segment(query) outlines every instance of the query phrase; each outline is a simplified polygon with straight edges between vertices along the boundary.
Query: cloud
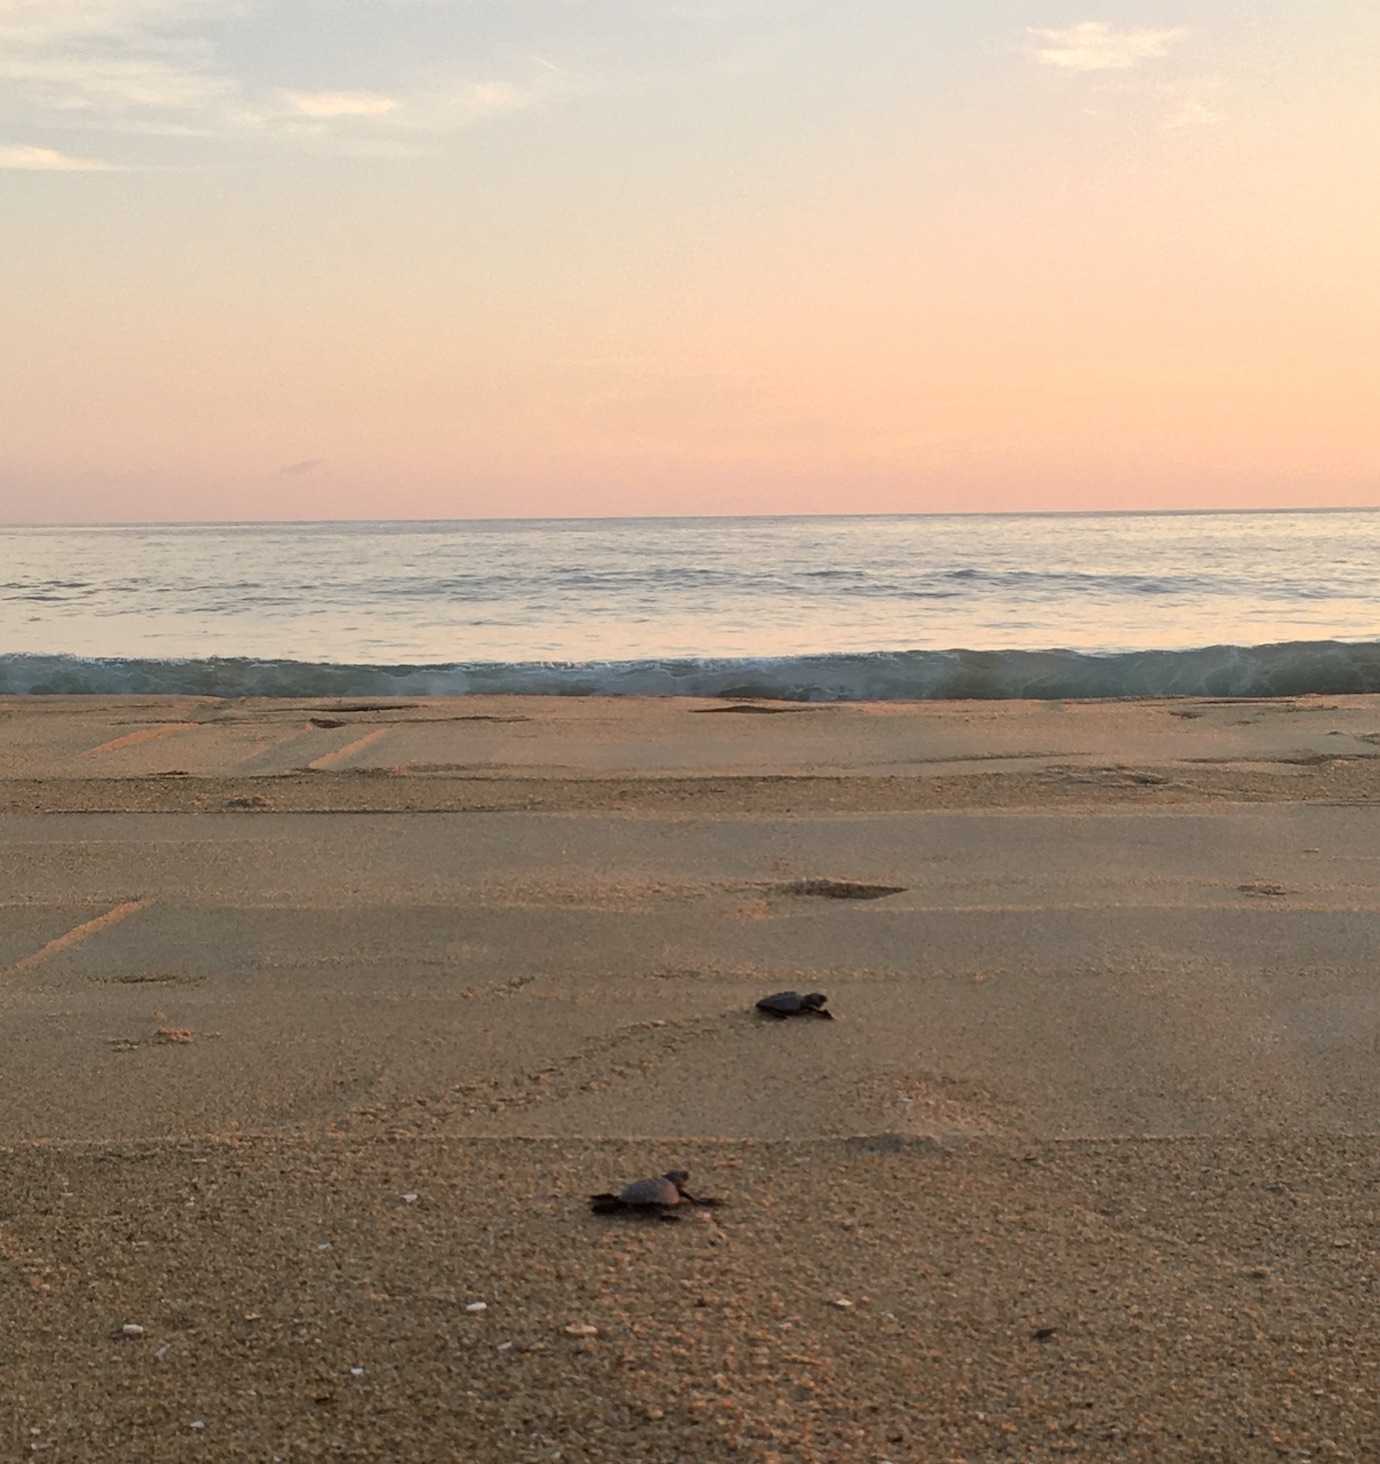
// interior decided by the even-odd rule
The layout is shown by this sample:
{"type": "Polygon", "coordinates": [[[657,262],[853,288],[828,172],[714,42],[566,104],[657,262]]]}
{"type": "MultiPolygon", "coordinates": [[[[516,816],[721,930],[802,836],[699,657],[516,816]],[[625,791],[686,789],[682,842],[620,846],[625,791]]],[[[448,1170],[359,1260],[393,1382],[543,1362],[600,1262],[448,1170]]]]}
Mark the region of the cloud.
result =
{"type": "Polygon", "coordinates": [[[1104,22],[1085,22],[1061,29],[1029,28],[1032,56],[1038,63],[1060,69],[1087,72],[1131,70],[1144,62],[1164,58],[1188,33],[1185,27],[1118,29],[1104,22]]]}
{"type": "Polygon", "coordinates": [[[235,83],[197,68],[170,64],[155,57],[94,56],[90,57],[0,56],[0,78],[21,87],[31,104],[43,110],[65,113],[104,112],[134,110],[197,111],[236,92],[235,83]]]}
{"type": "Polygon", "coordinates": [[[285,101],[295,112],[304,116],[321,119],[372,117],[383,116],[395,110],[399,102],[394,98],[380,93],[323,91],[315,92],[287,91],[282,94],[285,101]]]}
{"type": "Polygon", "coordinates": [[[0,0],[0,79],[11,111],[17,104],[30,113],[115,117],[128,111],[200,112],[238,91],[238,83],[217,70],[212,46],[191,29],[197,22],[238,10],[238,0],[0,0]]]}
{"type": "Polygon", "coordinates": [[[10,170],[44,172],[100,172],[123,171],[118,165],[93,159],[68,155],[51,148],[25,145],[0,145],[0,170],[10,170]]]}
{"type": "MultiPolygon", "coordinates": [[[[336,50],[313,59],[311,76],[273,75],[235,56],[248,56],[251,48],[231,49],[229,29],[242,20],[253,33],[267,25],[271,7],[263,0],[0,0],[0,135],[40,135],[54,128],[101,137],[103,152],[114,138],[233,140],[256,138],[321,154],[411,157],[429,154],[433,144],[476,124],[522,112],[578,85],[547,56],[523,55],[517,67],[456,74],[419,51],[413,69],[360,75],[359,46],[343,34],[324,37],[336,50]],[[336,64],[350,83],[337,87],[315,84],[320,75],[328,82],[336,64]]],[[[119,164],[64,162],[62,155],[11,151],[8,167],[99,171],[119,164]]],[[[451,0],[388,0],[439,9],[451,0]]],[[[188,161],[184,144],[177,161],[188,161]]]]}
{"type": "Polygon", "coordinates": [[[302,476],[312,472],[324,464],[325,459],[317,457],[303,460],[283,465],[278,471],[281,476],[302,476]]]}
{"type": "Polygon", "coordinates": [[[358,156],[419,156],[418,139],[439,138],[486,119],[519,112],[537,104],[542,90],[500,81],[436,81],[400,96],[360,91],[281,91],[268,104],[243,106],[234,113],[238,127],[267,129],[296,139],[313,150],[358,156]]]}
{"type": "Polygon", "coordinates": [[[18,45],[29,49],[96,39],[127,39],[136,34],[173,30],[194,20],[243,10],[242,0],[0,0],[0,46],[18,45]]]}

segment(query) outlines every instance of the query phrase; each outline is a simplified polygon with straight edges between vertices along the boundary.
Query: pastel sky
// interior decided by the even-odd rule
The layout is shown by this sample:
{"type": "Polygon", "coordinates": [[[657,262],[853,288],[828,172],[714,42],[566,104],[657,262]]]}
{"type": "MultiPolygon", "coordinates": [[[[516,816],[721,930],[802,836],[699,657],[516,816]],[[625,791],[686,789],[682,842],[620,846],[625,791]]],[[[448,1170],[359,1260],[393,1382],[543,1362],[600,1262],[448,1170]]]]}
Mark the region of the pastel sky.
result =
{"type": "Polygon", "coordinates": [[[1373,0],[1075,0],[0,0],[0,518],[19,521],[974,510],[1380,504],[1380,10],[1373,0]]]}

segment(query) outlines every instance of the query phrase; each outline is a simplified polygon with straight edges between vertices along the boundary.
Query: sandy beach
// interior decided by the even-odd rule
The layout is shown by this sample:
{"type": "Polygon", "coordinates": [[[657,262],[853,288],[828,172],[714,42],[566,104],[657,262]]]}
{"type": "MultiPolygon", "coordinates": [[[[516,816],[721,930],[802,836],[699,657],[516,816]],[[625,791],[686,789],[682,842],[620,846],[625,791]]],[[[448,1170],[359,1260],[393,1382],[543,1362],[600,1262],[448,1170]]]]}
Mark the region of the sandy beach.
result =
{"type": "Polygon", "coordinates": [[[0,1453],[19,1460],[717,1461],[1372,1460],[1380,1456],[1375,1231],[1380,1163],[1380,697],[823,705],[588,698],[253,701],[137,697],[0,699],[0,1300],[0,1453]],[[724,1205],[672,1225],[592,1217],[588,1194],[678,1166],[724,1205]],[[824,990],[837,1020],[770,1023],[751,1011],[761,994],[824,990]]]}

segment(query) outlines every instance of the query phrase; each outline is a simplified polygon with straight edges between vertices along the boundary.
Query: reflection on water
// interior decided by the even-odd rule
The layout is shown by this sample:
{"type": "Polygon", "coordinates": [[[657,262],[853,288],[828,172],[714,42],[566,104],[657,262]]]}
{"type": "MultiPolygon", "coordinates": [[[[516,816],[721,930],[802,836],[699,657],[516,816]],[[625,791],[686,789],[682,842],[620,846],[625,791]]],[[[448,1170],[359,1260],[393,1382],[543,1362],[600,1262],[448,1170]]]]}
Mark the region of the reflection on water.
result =
{"type": "Polygon", "coordinates": [[[0,652],[175,657],[241,656],[355,663],[753,657],[910,648],[1136,649],[1380,637],[1380,512],[1256,514],[814,518],[35,528],[0,530],[0,652]]]}

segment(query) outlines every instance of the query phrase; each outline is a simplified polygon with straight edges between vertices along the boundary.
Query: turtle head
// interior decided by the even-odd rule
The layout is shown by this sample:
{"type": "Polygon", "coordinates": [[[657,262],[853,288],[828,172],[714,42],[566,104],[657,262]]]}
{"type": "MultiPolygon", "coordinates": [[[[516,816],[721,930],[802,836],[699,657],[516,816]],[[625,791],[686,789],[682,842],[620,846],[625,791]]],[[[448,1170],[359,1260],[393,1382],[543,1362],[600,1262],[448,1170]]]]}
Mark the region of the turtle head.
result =
{"type": "Polygon", "coordinates": [[[679,1190],[689,1181],[689,1171],[679,1170],[667,1171],[663,1177],[672,1184],[679,1190]]]}
{"type": "Polygon", "coordinates": [[[826,994],[816,992],[806,994],[801,997],[801,1005],[817,1011],[824,1006],[828,999],[826,994]]]}

